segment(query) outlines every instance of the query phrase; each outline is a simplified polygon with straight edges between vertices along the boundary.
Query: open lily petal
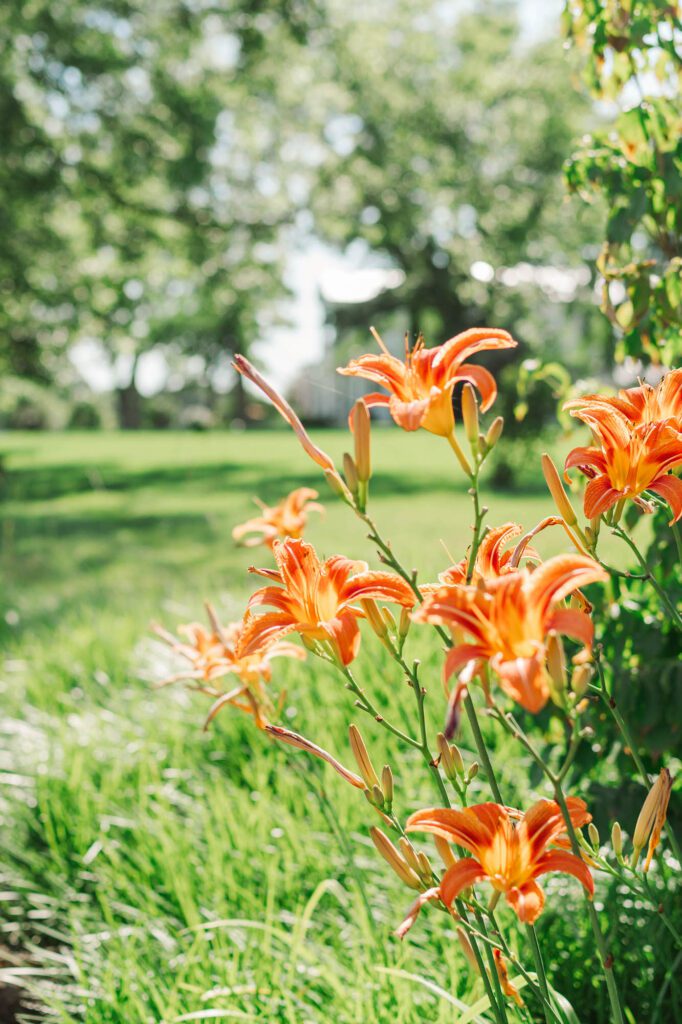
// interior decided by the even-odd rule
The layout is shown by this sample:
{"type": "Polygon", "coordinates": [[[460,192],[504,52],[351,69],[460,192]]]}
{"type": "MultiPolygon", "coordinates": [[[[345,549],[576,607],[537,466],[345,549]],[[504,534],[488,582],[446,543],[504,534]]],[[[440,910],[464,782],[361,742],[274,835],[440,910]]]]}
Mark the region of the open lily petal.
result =
{"type": "Polygon", "coordinates": [[[464,889],[485,878],[485,872],[479,862],[472,858],[462,858],[447,869],[441,880],[439,888],[440,897],[448,908],[464,889]]]}

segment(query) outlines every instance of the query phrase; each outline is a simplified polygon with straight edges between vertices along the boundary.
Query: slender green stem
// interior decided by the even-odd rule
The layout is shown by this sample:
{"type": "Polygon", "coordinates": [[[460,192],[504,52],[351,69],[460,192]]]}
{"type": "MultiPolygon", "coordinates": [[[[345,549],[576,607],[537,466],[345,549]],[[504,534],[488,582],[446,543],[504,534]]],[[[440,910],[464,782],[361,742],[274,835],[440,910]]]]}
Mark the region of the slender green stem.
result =
{"type": "Polygon", "coordinates": [[[678,560],[682,563],[682,534],[678,522],[673,522],[672,527],[671,527],[676,546],[678,556],[678,560]]]}
{"type": "MultiPolygon", "coordinates": [[[[486,945],[485,949],[488,961],[491,976],[495,990],[496,1000],[499,1006],[500,1012],[500,1020],[506,1024],[507,1018],[505,999],[500,986],[500,981],[495,963],[493,951],[492,947],[486,945]]],[[[485,922],[481,913],[477,908],[474,913],[480,929],[486,930],[485,922]]]]}
{"type": "Polygon", "coordinates": [[[648,566],[646,560],[633,540],[622,527],[615,524],[612,528],[614,534],[624,541],[630,548],[635,555],[642,569],[646,579],[648,580],[669,612],[673,620],[678,627],[682,629],[682,615],[675,606],[665,590],[659,583],[648,566]]]}
{"type": "MultiPolygon", "coordinates": [[[[624,1019],[617,987],[613,970],[613,957],[607,946],[592,899],[586,895],[586,901],[589,918],[593,933],[599,952],[608,992],[612,1015],[613,1024],[624,1024],[624,1019]]],[[[581,851],[560,782],[556,781],[554,787],[556,799],[561,809],[573,851],[576,856],[581,856],[581,851]]]]}
{"type": "MultiPolygon", "coordinates": [[[[636,766],[647,792],[651,789],[651,783],[644,764],[639,754],[628,725],[621,713],[614,698],[608,689],[602,661],[600,647],[595,647],[594,659],[598,674],[599,684],[598,692],[602,701],[607,708],[614,720],[623,740],[624,744],[636,766]]],[[[665,828],[671,847],[678,862],[682,864],[682,852],[680,845],[669,821],[666,821],[665,828]]]]}
{"type": "Polygon", "coordinates": [[[404,742],[421,751],[421,743],[385,719],[374,704],[367,696],[357,683],[348,667],[339,665],[341,671],[347,681],[347,688],[356,696],[358,706],[376,720],[382,726],[404,742]]]}
{"type": "Polygon", "coordinates": [[[487,779],[496,802],[500,804],[504,803],[481,731],[475,706],[470,694],[468,692],[464,698],[464,705],[473,735],[478,756],[486,774],[487,779]]]}
{"type": "Polygon", "coordinates": [[[564,780],[573,763],[575,757],[580,746],[582,739],[578,730],[574,725],[567,753],[564,763],[559,772],[557,777],[560,782],[564,780]]]}
{"type": "MultiPolygon", "coordinates": [[[[505,715],[496,708],[498,719],[513,737],[521,741],[552,785],[556,800],[559,805],[565,822],[573,853],[578,857],[582,856],[579,841],[568,810],[559,775],[550,769],[518,724],[511,715],[505,715]]],[[[625,1024],[613,970],[613,957],[606,944],[592,899],[585,893],[589,919],[600,957],[606,982],[611,1009],[613,1024],[625,1024]]]]}
{"type": "Polygon", "coordinates": [[[475,569],[476,559],[481,539],[482,533],[481,529],[483,520],[488,510],[485,506],[481,506],[478,483],[478,479],[479,467],[477,466],[472,478],[472,487],[470,492],[473,498],[475,519],[473,528],[474,536],[468,560],[466,582],[467,584],[471,583],[475,569]]]}
{"type": "Polygon", "coordinates": [[[535,929],[531,926],[527,926],[527,932],[535,964],[536,971],[544,1000],[543,1007],[546,1024],[551,1024],[551,1017],[547,1007],[549,1000],[549,991],[540,948],[535,929]]]}
{"type": "MultiPolygon", "coordinates": [[[[499,927],[493,910],[489,908],[486,912],[494,928],[494,932],[499,938],[503,953],[513,966],[524,978],[532,991],[536,994],[543,1008],[547,1020],[547,1013],[559,1024],[565,1024],[565,1020],[557,1012],[549,997],[548,986],[546,995],[541,986],[539,975],[536,980],[531,976],[509,947],[499,927]]],[[[537,937],[534,927],[528,926],[532,934],[528,937],[537,944],[537,937]]]]}
{"type": "Polygon", "coordinates": [[[428,741],[425,712],[425,701],[426,691],[421,687],[416,666],[411,669],[400,653],[394,650],[394,656],[403,670],[406,674],[416,699],[418,714],[421,743],[421,750],[424,760],[445,807],[451,807],[448,793],[438,767],[431,753],[428,741]]]}

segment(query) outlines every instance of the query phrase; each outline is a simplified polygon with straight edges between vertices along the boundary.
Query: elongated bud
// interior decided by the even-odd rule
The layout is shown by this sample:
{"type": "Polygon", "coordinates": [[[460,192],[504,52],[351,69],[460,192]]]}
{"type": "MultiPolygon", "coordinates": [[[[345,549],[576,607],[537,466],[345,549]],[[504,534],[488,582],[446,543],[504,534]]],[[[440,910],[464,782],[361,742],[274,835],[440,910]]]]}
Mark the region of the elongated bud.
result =
{"type": "Polygon", "coordinates": [[[394,783],[392,770],[389,765],[385,765],[382,771],[381,786],[385,803],[390,810],[393,801],[394,791],[394,783]]]}
{"type": "Polygon", "coordinates": [[[394,632],[397,630],[397,625],[393,614],[390,608],[383,606],[380,610],[385,623],[388,630],[394,632]]]}
{"type": "Polygon", "coordinates": [[[417,854],[420,876],[428,885],[433,878],[433,870],[426,854],[420,851],[417,854]]]}
{"type": "Polygon", "coordinates": [[[600,844],[600,838],[598,830],[592,821],[588,826],[588,832],[589,838],[591,843],[594,848],[599,848],[600,844]]]}
{"type": "Polygon", "coordinates": [[[353,431],[355,443],[355,461],[358,479],[364,483],[369,481],[371,474],[371,448],[370,444],[371,428],[370,413],[364,401],[360,399],[355,403],[352,414],[353,431]]]}
{"type": "Polygon", "coordinates": [[[586,539],[588,547],[590,551],[594,551],[597,541],[597,536],[590,526],[586,526],[584,530],[585,539],[586,539]]]}
{"type": "Polygon", "coordinates": [[[593,674],[593,668],[588,664],[583,664],[577,666],[574,670],[571,677],[571,689],[578,697],[582,697],[586,693],[593,674]]]}
{"type": "Polygon", "coordinates": [[[506,962],[500,949],[496,948],[493,951],[494,961],[501,989],[506,996],[512,999],[518,1007],[523,1007],[524,1003],[517,989],[512,983],[510,979],[506,962]]]}
{"type": "Polygon", "coordinates": [[[353,723],[349,728],[349,737],[351,749],[355,760],[365,784],[370,791],[379,786],[379,781],[373,766],[368,752],[363,739],[359,730],[353,723]]]}
{"type": "Polygon", "coordinates": [[[504,425],[504,418],[501,416],[497,416],[493,421],[488,430],[485,436],[486,445],[488,449],[492,449],[498,441],[502,433],[504,425]]]}
{"type": "Polygon", "coordinates": [[[327,481],[332,490],[348,504],[352,505],[353,501],[352,496],[348,488],[337,472],[325,469],[324,474],[327,481]]]}
{"type": "Polygon", "coordinates": [[[648,871],[655,850],[659,842],[662,829],[666,819],[669,800],[672,787],[672,779],[668,770],[663,768],[645,800],[636,824],[633,839],[634,852],[631,866],[635,867],[641,852],[648,838],[649,844],[646,859],[643,870],[648,871]]]}
{"type": "Polygon", "coordinates": [[[400,850],[406,862],[409,866],[416,874],[420,873],[420,866],[417,852],[407,838],[403,836],[399,839],[400,850]]]}
{"type": "Polygon", "coordinates": [[[451,747],[442,732],[437,735],[437,743],[440,759],[440,764],[447,779],[453,783],[457,777],[457,771],[451,747]]]}
{"type": "Polygon", "coordinates": [[[404,606],[401,610],[398,626],[398,633],[400,638],[404,640],[408,634],[411,624],[411,610],[405,607],[404,606]]]}
{"type": "Polygon", "coordinates": [[[445,867],[448,868],[452,866],[456,863],[456,859],[453,853],[450,845],[446,839],[441,836],[436,835],[434,838],[435,845],[445,867]]]}
{"type": "Polygon", "coordinates": [[[478,972],[479,968],[478,962],[475,955],[469,938],[467,934],[460,925],[456,929],[457,939],[464,955],[472,969],[478,972]]]}
{"type": "Polygon", "coordinates": [[[621,860],[622,856],[623,841],[621,825],[617,822],[614,822],[611,832],[611,837],[612,847],[617,858],[621,860]]]}
{"type": "Polygon", "coordinates": [[[382,789],[379,785],[374,785],[371,789],[372,802],[374,806],[380,809],[384,809],[384,797],[382,789]]]}
{"type": "Polygon", "coordinates": [[[329,753],[304,737],[285,728],[265,723],[263,727],[265,732],[279,741],[305,751],[327,762],[335,771],[356,788],[363,789],[363,780],[347,769],[329,753]]]}
{"type": "Polygon", "coordinates": [[[402,882],[411,888],[417,890],[421,889],[421,882],[417,874],[413,871],[388,837],[378,827],[372,827],[370,831],[370,835],[376,848],[402,882]]]}
{"type": "Polygon", "coordinates": [[[366,599],[362,599],[360,603],[367,619],[372,629],[379,638],[383,640],[388,636],[388,626],[376,601],[370,597],[366,599]]]}
{"type": "Polygon", "coordinates": [[[547,665],[552,682],[552,696],[560,698],[566,690],[567,681],[566,660],[562,638],[556,631],[550,631],[546,646],[547,654],[547,665]]]}
{"type": "Polygon", "coordinates": [[[473,762],[469,768],[466,777],[466,782],[468,786],[478,774],[479,770],[479,766],[478,762],[473,762]]]}
{"type": "Polygon", "coordinates": [[[350,454],[346,452],[343,456],[343,470],[345,479],[349,489],[353,495],[357,494],[358,488],[358,476],[355,462],[350,454]]]}
{"type": "Polygon", "coordinates": [[[542,471],[549,490],[561,517],[568,526],[573,526],[577,524],[577,517],[565,491],[557,470],[549,454],[543,452],[542,459],[542,471]]]}
{"type": "Polygon", "coordinates": [[[385,814],[381,808],[376,805],[373,794],[370,790],[364,788],[363,793],[365,798],[369,804],[388,827],[393,827],[393,823],[390,817],[385,814]]]}
{"type": "Polygon", "coordinates": [[[478,447],[479,425],[478,407],[474,390],[471,384],[466,382],[463,387],[461,400],[462,418],[467,438],[473,451],[476,451],[478,447]]]}

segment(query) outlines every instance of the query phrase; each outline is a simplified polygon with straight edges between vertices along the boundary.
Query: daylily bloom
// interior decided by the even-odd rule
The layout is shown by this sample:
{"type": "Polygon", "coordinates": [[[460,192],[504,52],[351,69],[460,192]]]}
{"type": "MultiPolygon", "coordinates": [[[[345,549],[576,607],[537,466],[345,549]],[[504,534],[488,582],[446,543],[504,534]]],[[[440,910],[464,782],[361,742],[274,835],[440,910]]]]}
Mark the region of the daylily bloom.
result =
{"type": "Polygon", "coordinates": [[[580,410],[580,418],[591,427],[600,446],[577,447],[570,452],[565,463],[565,469],[578,468],[590,479],[584,493],[584,513],[590,519],[600,516],[623,499],[641,500],[640,496],[647,490],[653,491],[665,499],[674,514],[671,523],[682,517],[682,481],[668,471],[682,464],[682,435],[667,422],[649,423],[634,427],[620,414],[600,404],[591,409],[580,410]]]}
{"type": "Polygon", "coordinates": [[[495,578],[482,579],[475,585],[442,587],[426,597],[423,604],[412,614],[415,621],[433,623],[450,628],[455,643],[445,658],[445,680],[462,671],[468,680],[481,673],[487,664],[492,668],[505,692],[529,711],[536,712],[542,709],[550,696],[550,685],[546,663],[548,639],[552,632],[569,636],[581,642],[589,652],[593,637],[593,626],[588,614],[579,609],[559,607],[564,598],[587,584],[608,579],[607,573],[592,559],[586,556],[566,554],[549,559],[533,571],[522,568],[495,578]],[[461,637],[468,634],[472,642],[462,642],[461,637]]]}
{"type": "Polygon", "coordinates": [[[272,674],[271,661],[276,657],[306,658],[305,651],[290,642],[265,643],[253,647],[247,656],[238,652],[245,622],[234,622],[224,626],[219,621],[212,607],[207,605],[210,628],[194,623],[179,626],[177,637],[157,625],[153,629],[173,650],[188,662],[188,668],[158,683],[157,688],[181,681],[195,681],[198,690],[216,699],[207,718],[207,725],[223,706],[230,704],[254,716],[257,725],[263,729],[267,723],[266,713],[272,709],[263,684],[269,682],[272,674]],[[231,674],[236,675],[240,681],[237,686],[226,692],[215,686],[216,680],[231,674]]]}
{"type": "Polygon", "coordinates": [[[482,400],[481,409],[485,412],[494,402],[497,392],[496,382],[488,370],[465,361],[480,351],[512,348],[517,344],[508,332],[498,329],[474,328],[459,334],[438,347],[426,349],[421,335],[412,350],[406,349],[404,361],[392,355],[374,330],[374,335],[383,351],[378,355],[365,354],[337,371],[341,374],[365,378],[385,388],[390,394],[373,393],[362,398],[367,407],[386,406],[394,421],[405,430],[414,431],[421,427],[433,433],[449,438],[454,432],[454,418],[452,406],[452,393],[456,383],[468,381],[479,390],[482,400]]]}
{"type": "Polygon", "coordinates": [[[412,608],[416,599],[411,587],[399,576],[386,572],[370,571],[367,563],[336,555],[321,563],[312,545],[300,540],[287,540],[274,543],[273,550],[278,570],[252,568],[248,570],[278,585],[265,586],[254,593],[249,602],[249,608],[260,605],[271,606],[278,610],[249,618],[240,641],[240,654],[245,656],[261,648],[264,643],[279,639],[292,632],[298,632],[304,640],[331,643],[333,651],[343,665],[348,665],[356,656],[361,642],[357,619],[364,616],[363,610],[354,603],[366,599],[384,600],[412,608]]]}
{"type": "Polygon", "coordinates": [[[597,394],[583,396],[568,401],[564,406],[575,418],[584,419],[583,412],[588,414],[596,408],[615,411],[634,426],[665,422],[678,431],[682,431],[682,368],[671,371],[665,375],[656,387],[645,383],[637,387],[620,390],[614,398],[597,394]]]}
{"type": "Polygon", "coordinates": [[[240,543],[245,537],[244,546],[253,547],[262,544],[272,548],[275,539],[288,537],[295,538],[301,537],[306,526],[308,514],[312,511],[323,512],[323,506],[312,499],[318,498],[318,493],[313,489],[302,487],[293,491],[277,505],[269,507],[255,499],[261,510],[261,514],[235,527],[232,532],[233,539],[240,543]]]}
{"type": "MultiPolygon", "coordinates": [[[[520,557],[540,562],[540,556],[535,550],[524,545],[522,552],[514,559],[515,549],[503,550],[509,540],[522,534],[522,526],[509,522],[489,530],[482,539],[478,548],[471,582],[475,583],[482,579],[497,578],[517,570],[520,557]]],[[[465,558],[438,574],[439,584],[427,584],[420,587],[420,591],[424,596],[434,593],[444,586],[458,586],[466,583],[468,560],[465,558]]],[[[551,523],[560,521],[554,517],[551,523]]],[[[551,525],[548,520],[542,522],[551,525]]]]}
{"type": "MultiPolygon", "coordinates": [[[[521,922],[533,925],[542,911],[546,897],[535,879],[546,873],[556,871],[571,874],[581,882],[591,897],[594,891],[594,882],[589,868],[581,858],[562,849],[548,849],[566,830],[567,826],[557,802],[542,799],[536,803],[515,824],[514,817],[506,807],[493,803],[478,804],[462,810],[432,808],[416,812],[407,821],[406,830],[428,832],[463,847],[474,855],[459,859],[443,874],[437,894],[448,908],[464,889],[483,880],[489,881],[496,890],[503,893],[521,922]]],[[[578,829],[590,820],[585,803],[577,798],[569,798],[567,803],[572,825],[578,829]]]]}

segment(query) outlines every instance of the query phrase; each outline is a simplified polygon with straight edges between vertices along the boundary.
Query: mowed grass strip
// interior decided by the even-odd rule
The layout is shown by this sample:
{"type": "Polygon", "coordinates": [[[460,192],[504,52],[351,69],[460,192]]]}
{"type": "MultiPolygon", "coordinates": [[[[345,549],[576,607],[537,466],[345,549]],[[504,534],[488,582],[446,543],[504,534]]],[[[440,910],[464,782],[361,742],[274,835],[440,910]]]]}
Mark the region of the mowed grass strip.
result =
{"type": "MultiPolygon", "coordinates": [[[[253,514],[252,495],[274,502],[295,486],[317,486],[328,512],[312,519],[308,537],[323,555],[341,552],[379,564],[360,525],[330,492],[289,433],[21,435],[3,437],[2,571],[4,664],[0,684],[1,915],[6,979],[37,993],[56,1020],[95,1023],[221,1019],[281,1021],[453,1021],[453,1007],[433,986],[471,1005],[482,991],[460,955],[452,922],[428,913],[404,945],[389,936],[412,899],[377,856],[366,833],[376,820],[363,798],[326,768],[266,740],[246,717],[228,708],[206,735],[200,730],[207,704],[180,687],[156,692],[151,684],[168,670],[167,656],[148,634],[152,618],[169,627],[202,616],[201,600],[211,598],[225,619],[240,616],[254,581],[247,573],[248,564],[271,564],[267,550],[244,551],[231,544],[231,527],[253,514]]],[[[470,538],[471,509],[466,484],[446,444],[428,435],[379,430],[375,437],[372,511],[406,564],[423,567],[422,579],[431,578],[453,557],[462,557],[470,538]]],[[[397,751],[377,724],[353,709],[350,696],[327,666],[310,660],[304,665],[277,661],[273,688],[286,690],[285,721],[348,762],[347,723],[353,713],[379,765],[390,759],[396,774],[396,806],[401,816],[436,799],[413,751],[397,751]]],[[[370,633],[365,632],[357,673],[377,704],[405,728],[413,726],[413,695],[370,633]]],[[[528,528],[553,511],[538,470],[538,486],[531,493],[487,494],[491,524],[515,519],[528,528]]],[[[409,654],[422,657],[432,737],[443,719],[439,647],[425,630],[410,640],[409,654]]],[[[510,800],[523,803],[530,794],[527,769],[517,750],[497,735],[497,765],[510,800]]],[[[318,441],[337,458],[349,441],[342,432],[327,432],[318,441]]],[[[562,911],[580,906],[580,893],[559,881],[562,911]]],[[[562,532],[553,531],[539,545],[545,556],[565,548],[562,532]]],[[[472,801],[488,798],[484,779],[474,781],[472,801]]],[[[580,944],[582,932],[578,913],[566,933],[580,944]]],[[[581,969],[589,986],[590,955],[582,951],[581,969]]],[[[467,761],[474,759],[466,731],[461,744],[467,761]]]]}

